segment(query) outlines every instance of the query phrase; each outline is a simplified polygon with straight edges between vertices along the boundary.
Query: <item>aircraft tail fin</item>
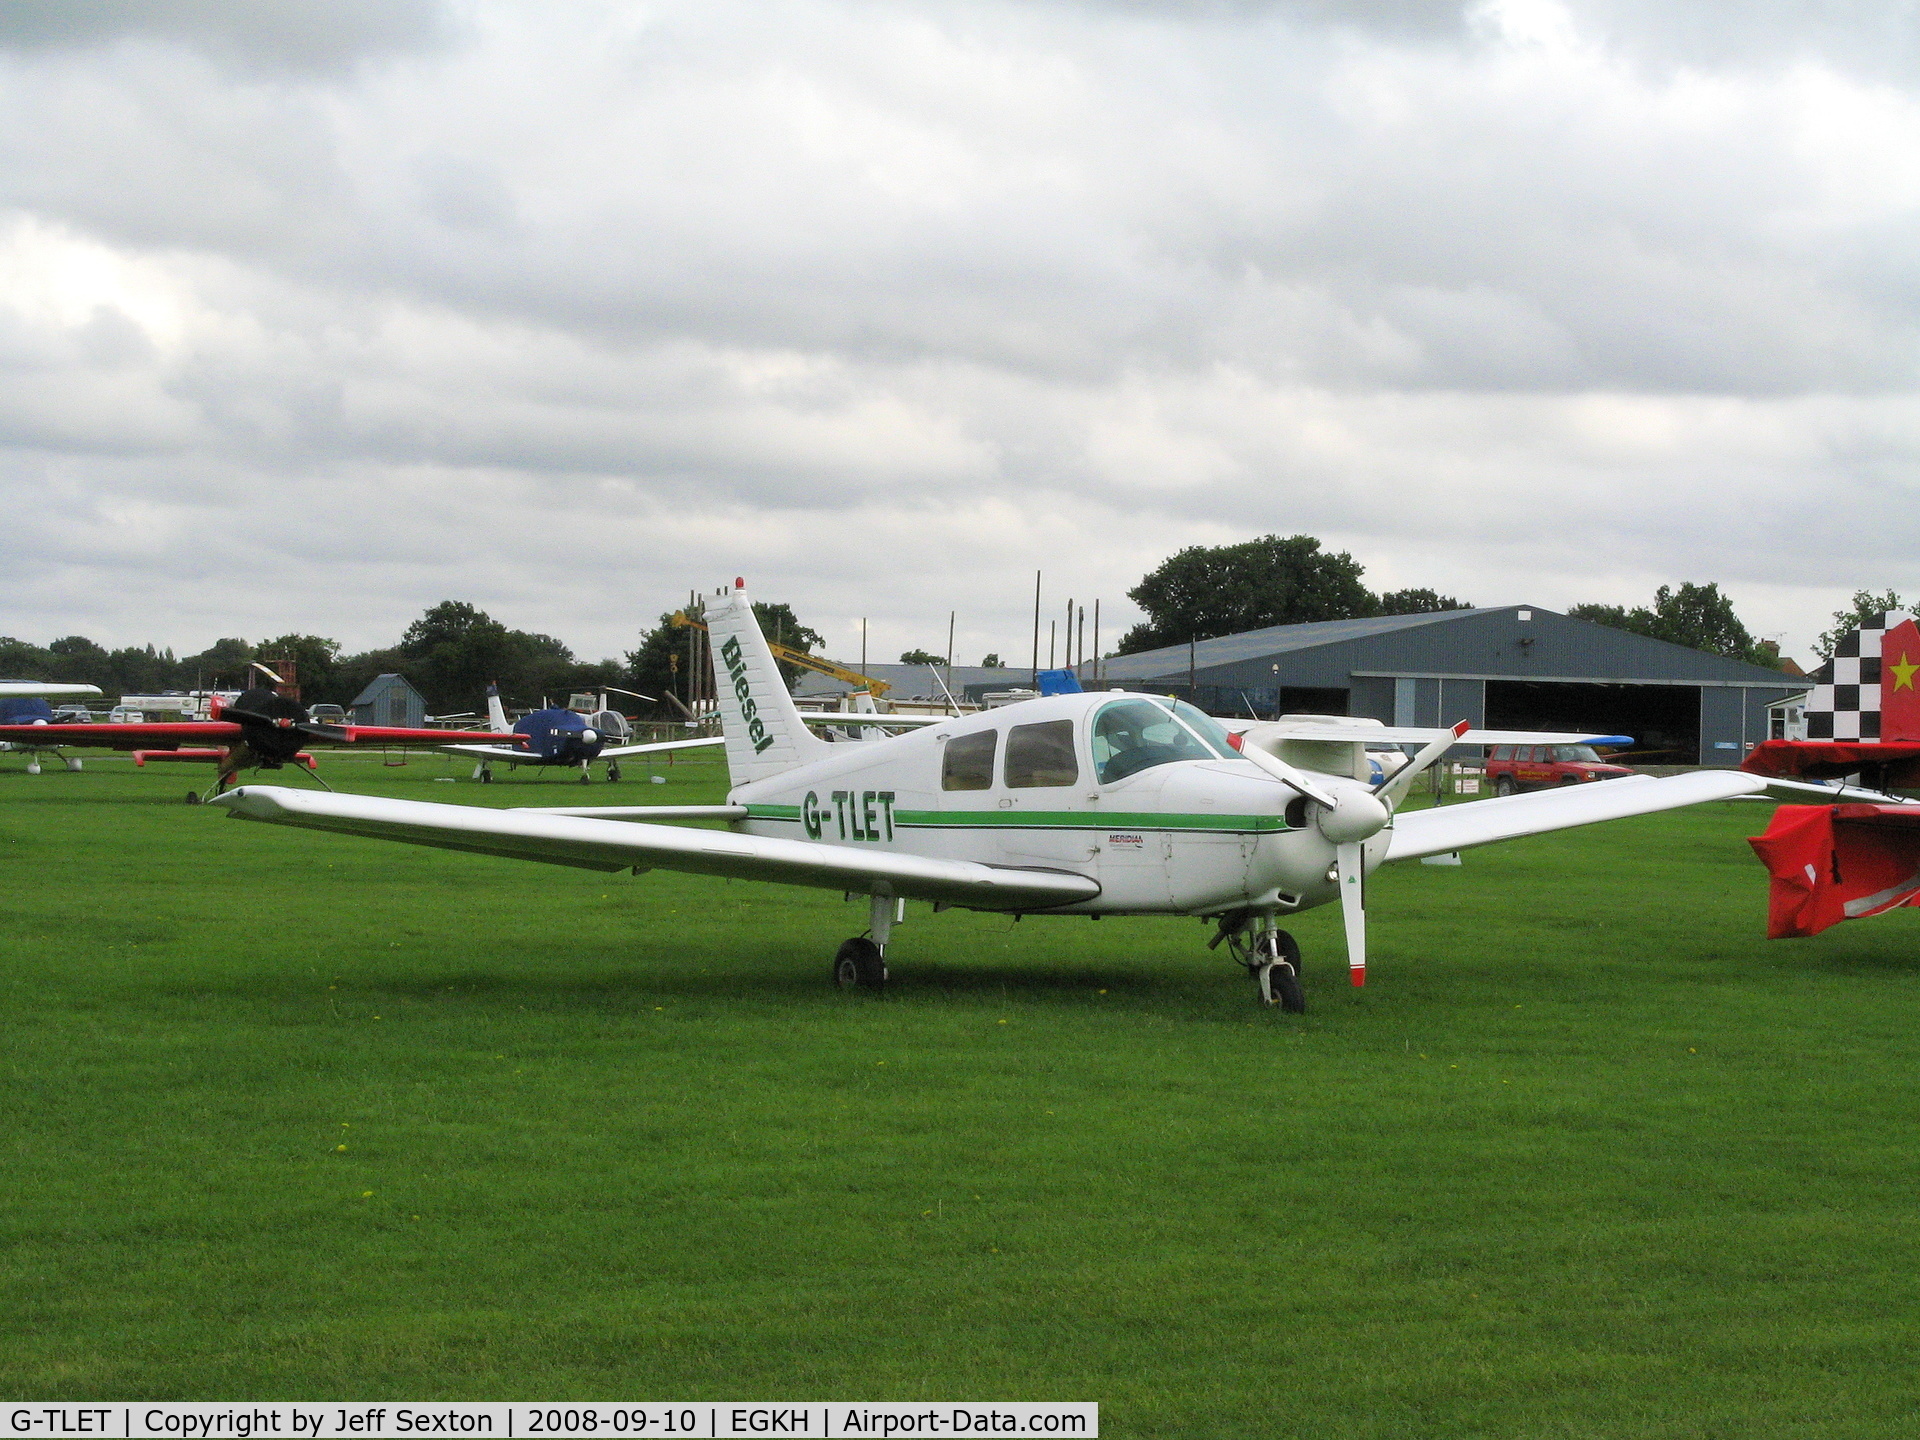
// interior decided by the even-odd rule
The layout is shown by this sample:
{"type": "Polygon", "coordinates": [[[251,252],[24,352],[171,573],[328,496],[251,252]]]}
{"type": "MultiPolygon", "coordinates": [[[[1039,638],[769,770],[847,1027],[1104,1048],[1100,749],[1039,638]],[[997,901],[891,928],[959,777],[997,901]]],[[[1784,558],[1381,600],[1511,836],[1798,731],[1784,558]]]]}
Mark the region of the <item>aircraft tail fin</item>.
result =
{"type": "Polygon", "coordinates": [[[1805,711],[1808,740],[1880,741],[1920,739],[1920,691],[1915,682],[1916,665],[1920,665],[1920,635],[1911,616],[1895,610],[1876,614],[1841,639],[1832,657],[1817,671],[1805,711]]]}
{"type": "Polygon", "coordinates": [[[706,612],[729,771],[735,785],[766,778],[830,753],[830,745],[808,732],[755,617],[742,579],[710,601],[706,612]]]}
{"type": "Polygon", "coordinates": [[[510,733],[511,729],[500,698],[497,683],[490,683],[487,688],[487,707],[490,729],[496,733],[510,733]]]}

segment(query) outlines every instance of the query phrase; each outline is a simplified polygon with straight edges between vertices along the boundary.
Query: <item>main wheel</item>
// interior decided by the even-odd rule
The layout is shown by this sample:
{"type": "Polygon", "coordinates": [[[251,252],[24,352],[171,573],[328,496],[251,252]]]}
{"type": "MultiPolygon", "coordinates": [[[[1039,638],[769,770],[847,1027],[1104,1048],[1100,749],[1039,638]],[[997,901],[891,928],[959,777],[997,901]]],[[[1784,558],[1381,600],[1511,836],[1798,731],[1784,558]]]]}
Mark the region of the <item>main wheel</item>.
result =
{"type": "Polygon", "coordinates": [[[1506,797],[1514,795],[1517,790],[1516,784],[1511,776],[1503,775],[1496,778],[1494,785],[1494,792],[1497,797],[1506,797]]]}
{"type": "Polygon", "coordinates": [[[887,970],[882,952],[874,942],[864,937],[855,937],[844,942],[837,952],[834,964],[834,981],[841,990],[859,988],[878,990],[884,987],[887,977],[887,970]]]}
{"type": "Polygon", "coordinates": [[[609,762],[607,770],[607,780],[610,782],[618,782],[621,778],[621,770],[617,761],[609,762]]]}
{"type": "Polygon", "coordinates": [[[493,783],[493,774],[490,768],[482,768],[479,772],[478,777],[481,784],[489,784],[493,783]]]}

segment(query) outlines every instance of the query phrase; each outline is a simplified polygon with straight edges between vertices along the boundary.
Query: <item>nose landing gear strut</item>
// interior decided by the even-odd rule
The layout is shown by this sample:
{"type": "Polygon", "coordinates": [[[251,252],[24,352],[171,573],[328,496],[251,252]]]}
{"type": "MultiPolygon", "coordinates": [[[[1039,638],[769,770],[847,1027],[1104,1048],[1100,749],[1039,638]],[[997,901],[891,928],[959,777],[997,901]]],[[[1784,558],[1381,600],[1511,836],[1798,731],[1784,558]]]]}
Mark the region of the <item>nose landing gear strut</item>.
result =
{"type": "Polygon", "coordinates": [[[1225,940],[1235,961],[1244,967],[1257,984],[1263,1004],[1278,1005],[1283,1012],[1298,1014],[1306,1011],[1305,995],[1300,981],[1301,951],[1292,934],[1276,927],[1273,915],[1241,912],[1220,918],[1220,929],[1208,947],[1213,948],[1225,940]]]}

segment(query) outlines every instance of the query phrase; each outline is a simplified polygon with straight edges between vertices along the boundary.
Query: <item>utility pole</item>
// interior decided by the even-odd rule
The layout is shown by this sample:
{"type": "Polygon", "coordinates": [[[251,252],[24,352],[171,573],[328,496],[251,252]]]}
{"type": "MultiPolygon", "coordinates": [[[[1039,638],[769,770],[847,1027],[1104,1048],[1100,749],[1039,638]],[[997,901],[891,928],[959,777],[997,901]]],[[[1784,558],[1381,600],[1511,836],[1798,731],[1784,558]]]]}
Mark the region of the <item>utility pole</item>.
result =
{"type": "Polygon", "coordinates": [[[1093,659],[1094,671],[1093,678],[1097,687],[1101,678],[1100,617],[1100,602],[1097,597],[1095,604],[1094,615],[1094,655],[1093,659]]]}
{"type": "Polygon", "coordinates": [[[1033,630],[1033,685],[1037,690],[1039,669],[1038,660],[1038,648],[1041,602],[1041,571],[1036,569],[1033,630]]]}

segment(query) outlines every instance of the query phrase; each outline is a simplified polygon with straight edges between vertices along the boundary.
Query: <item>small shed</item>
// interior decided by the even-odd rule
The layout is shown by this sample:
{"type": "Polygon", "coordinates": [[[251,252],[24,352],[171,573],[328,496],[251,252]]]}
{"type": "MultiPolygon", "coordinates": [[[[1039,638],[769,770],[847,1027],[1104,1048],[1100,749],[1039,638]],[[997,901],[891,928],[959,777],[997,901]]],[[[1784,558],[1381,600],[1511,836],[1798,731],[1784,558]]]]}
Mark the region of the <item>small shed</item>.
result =
{"type": "Polygon", "coordinates": [[[414,728],[424,728],[426,714],[424,697],[399,673],[380,674],[351,703],[353,723],[360,725],[387,726],[414,728]]]}

